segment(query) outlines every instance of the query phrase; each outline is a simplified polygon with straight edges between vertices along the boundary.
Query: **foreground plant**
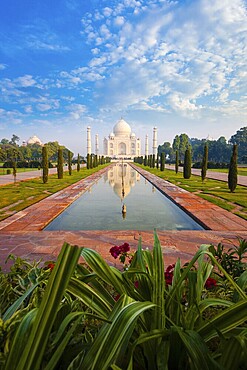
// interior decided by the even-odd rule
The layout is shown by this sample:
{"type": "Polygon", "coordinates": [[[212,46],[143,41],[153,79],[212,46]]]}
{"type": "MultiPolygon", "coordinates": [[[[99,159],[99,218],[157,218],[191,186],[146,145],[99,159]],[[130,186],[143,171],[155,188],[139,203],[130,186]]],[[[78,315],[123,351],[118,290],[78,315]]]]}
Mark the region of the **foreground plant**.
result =
{"type": "MultiPolygon", "coordinates": [[[[43,299],[35,306],[20,308],[20,302],[13,304],[3,316],[3,326],[16,317],[19,319],[14,321],[14,333],[8,343],[1,343],[5,351],[5,369],[86,369],[90,370],[103,369],[206,369],[245,369],[247,346],[247,330],[246,323],[247,297],[244,290],[247,280],[245,272],[239,277],[238,284],[223,268],[207,245],[202,245],[191,261],[182,267],[179,259],[174,266],[169,266],[165,271],[160,241],[155,233],[153,251],[143,250],[140,241],[137,250],[129,264],[128,269],[122,272],[107,265],[100,255],[91,249],[75,247],[65,244],[48,280],[43,299]],[[226,300],[218,296],[218,281],[224,277],[233,292],[226,300]],[[87,264],[76,265],[80,254],[87,264]],[[220,273],[216,276],[215,269],[220,273]]],[[[119,255],[130,252],[129,246],[115,248],[112,253],[122,250],[119,255]]],[[[25,298],[31,293],[25,292],[25,298]]]]}

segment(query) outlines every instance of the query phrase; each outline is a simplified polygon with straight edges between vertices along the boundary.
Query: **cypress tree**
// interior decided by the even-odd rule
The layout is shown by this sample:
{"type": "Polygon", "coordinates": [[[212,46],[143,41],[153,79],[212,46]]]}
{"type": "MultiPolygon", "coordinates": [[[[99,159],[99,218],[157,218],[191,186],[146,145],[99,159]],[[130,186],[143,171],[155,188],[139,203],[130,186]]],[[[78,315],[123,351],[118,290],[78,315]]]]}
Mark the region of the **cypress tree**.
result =
{"type": "Polygon", "coordinates": [[[48,181],[48,174],[49,170],[48,159],[48,154],[47,147],[45,144],[42,148],[42,157],[43,173],[42,175],[43,179],[43,183],[47,183],[48,181]]]}
{"type": "Polygon", "coordinates": [[[87,155],[87,169],[90,169],[90,157],[91,159],[89,152],[87,155]]]}
{"type": "Polygon", "coordinates": [[[147,166],[147,161],[148,163],[147,159],[147,155],[145,155],[144,160],[144,166],[147,166]]]}
{"type": "Polygon", "coordinates": [[[93,167],[94,169],[97,165],[96,164],[96,155],[94,155],[92,160],[93,162],[93,167]]]}
{"type": "Polygon", "coordinates": [[[68,165],[69,175],[72,175],[72,162],[71,164],[72,158],[72,152],[68,150],[68,165]]]}
{"type": "Polygon", "coordinates": [[[156,168],[159,169],[159,154],[157,152],[157,157],[156,168]]]}
{"type": "Polygon", "coordinates": [[[236,188],[237,184],[237,151],[238,147],[237,144],[234,144],[233,146],[233,150],[230,162],[228,176],[228,187],[230,190],[230,192],[234,192],[236,188]]]}
{"type": "Polygon", "coordinates": [[[202,163],[201,175],[202,181],[204,181],[206,177],[207,168],[208,158],[208,146],[207,143],[204,147],[204,151],[202,163]]]}
{"type": "Polygon", "coordinates": [[[90,157],[90,167],[92,170],[93,166],[93,154],[91,154],[90,157]]]}
{"type": "Polygon", "coordinates": [[[57,169],[58,179],[63,179],[63,152],[62,148],[59,148],[58,151],[58,160],[57,169]]]}
{"type": "Polygon", "coordinates": [[[16,161],[14,158],[12,162],[13,174],[14,178],[16,178],[17,171],[16,166],[16,161]]]}
{"type": "Polygon", "coordinates": [[[185,152],[184,163],[183,172],[183,176],[185,179],[189,179],[191,176],[191,153],[189,149],[187,148],[185,152]]]}
{"type": "Polygon", "coordinates": [[[81,171],[80,170],[80,156],[78,152],[77,163],[77,172],[81,171]]]}
{"type": "Polygon", "coordinates": [[[164,171],[164,166],[165,168],[164,164],[165,166],[165,156],[163,152],[162,151],[161,156],[160,171],[164,171]]]}
{"type": "Polygon", "coordinates": [[[176,149],[176,158],[175,165],[175,169],[176,175],[178,173],[179,163],[178,149],[177,151],[176,149]]]}
{"type": "Polygon", "coordinates": [[[152,163],[152,168],[155,168],[155,154],[152,155],[152,161],[151,159],[152,163]]]}

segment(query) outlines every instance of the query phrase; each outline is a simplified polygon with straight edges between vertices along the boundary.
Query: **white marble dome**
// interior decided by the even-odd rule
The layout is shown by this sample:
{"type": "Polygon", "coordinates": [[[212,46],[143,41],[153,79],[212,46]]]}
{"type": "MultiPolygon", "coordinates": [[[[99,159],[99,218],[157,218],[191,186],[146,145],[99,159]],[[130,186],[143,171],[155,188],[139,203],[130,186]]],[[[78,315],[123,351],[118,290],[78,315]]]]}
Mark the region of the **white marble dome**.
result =
{"type": "Polygon", "coordinates": [[[35,135],[31,137],[30,137],[27,142],[27,144],[34,144],[43,145],[42,141],[35,135]]]}
{"type": "Polygon", "coordinates": [[[121,118],[115,125],[113,129],[115,136],[129,136],[131,133],[131,128],[127,122],[125,120],[121,118]]]}

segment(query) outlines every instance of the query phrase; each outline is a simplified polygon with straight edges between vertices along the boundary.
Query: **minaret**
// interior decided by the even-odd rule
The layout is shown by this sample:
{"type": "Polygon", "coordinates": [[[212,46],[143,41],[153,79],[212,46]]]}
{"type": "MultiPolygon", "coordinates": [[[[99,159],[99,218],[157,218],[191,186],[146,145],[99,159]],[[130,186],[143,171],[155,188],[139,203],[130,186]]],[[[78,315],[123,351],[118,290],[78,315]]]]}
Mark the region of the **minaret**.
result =
{"type": "Polygon", "coordinates": [[[95,137],[95,154],[98,155],[99,153],[99,143],[98,134],[96,134],[95,137]]]}
{"type": "Polygon", "coordinates": [[[87,154],[91,154],[91,128],[89,125],[87,128],[87,154]]]}
{"type": "Polygon", "coordinates": [[[154,127],[153,130],[153,154],[156,155],[157,153],[157,127],[154,127]]]}
{"type": "Polygon", "coordinates": [[[145,156],[148,156],[148,135],[146,135],[145,142],[145,156]]]}

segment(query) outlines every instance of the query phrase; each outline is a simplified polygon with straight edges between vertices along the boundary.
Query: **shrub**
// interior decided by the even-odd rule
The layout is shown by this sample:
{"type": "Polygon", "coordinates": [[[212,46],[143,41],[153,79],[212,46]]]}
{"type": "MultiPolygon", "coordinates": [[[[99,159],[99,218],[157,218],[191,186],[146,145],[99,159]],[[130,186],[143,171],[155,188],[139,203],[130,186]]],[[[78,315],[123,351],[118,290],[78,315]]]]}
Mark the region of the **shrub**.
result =
{"type": "Polygon", "coordinates": [[[81,171],[80,170],[80,156],[78,152],[77,161],[77,172],[81,171]]]}
{"type": "Polygon", "coordinates": [[[185,153],[184,162],[183,172],[183,176],[185,179],[189,179],[191,176],[191,153],[189,149],[186,149],[185,153]]]}
{"type": "MultiPolygon", "coordinates": [[[[85,369],[92,370],[113,368],[118,369],[222,369],[244,369],[246,352],[246,307],[247,297],[244,289],[247,283],[246,270],[241,274],[236,282],[224,269],[214,253],[209,246],[202,245],[190,262],[181,267],[180,260],[164,269],[162,249],[157,235],[155,235],[153,251],[143,250],[140,240],[136,253],[132,253],[128,243],[112,247],[110,251],[113,257],[125,265],[122,272],[113,267],[109,267],[101,256],[93,250],[69,245],[65,242],[56,264],[50,262],[43,268],[28,264],[24,268],[16,267],[7,278],[1,273],[0,292],[8,295],[9,299],[8,305],[0,294],[3,312],[0,328],[0,362],[3,369],[34,370],[43,368],[50,369],[85,369]],[[221,298],[221,279],[226,281],[232,293],[221,298]],[[80,254],[87,264],[76,265],[80,254]]],[[[246,245],[236,246],[236,253],[242,259],[245,253],[246,245]]]]}
{"type": "Polygon", "coordinates": [[[176,175],[178,173],[179,163],[179,159],[178,150],[176,150],[176,156],[175,165],[175,169],[176,175]]]}
{"type": "Polygon", "coordinates": [[[233,146],[233,150],[231,158],[229,167],[228,180],[228,186],[230,190],[230,192],[234,192],[236,188],[237,184],[237,172],[238,174],[237,167],[237,146],[235,143],[233,146]]]}
{"type": "Polygon", "coordinates": [[[208,158],[208,147],[206,144],[204,147],[204,151],[202,164],[201,175],[202,181],[204,181],[206,177],[207,168],[208,158]]]}
{"type": "Polygon", "coordinates": [[[58,150],[58,158],[57,171],[58,179],[63,179],[63,150],[64,149],[60,148],[58,150]]]}
{"type": "Polygon", "coordinates": [[[72,174],[72,161],[71,163],[72,159],[72,152],[68,150],[68,169],[70,177],[72,174]]]}
{"type": "Polygon", "coordinates": [[[155,168],[155,155],[154,153],[151,157],[151,167],[154,168],[155,168]]]}
{"type": "Polygon", "coordinates": [[[32,168],[38,168],[40,166],[41,167],[42,166],[41,162],[36,160],[33,160],[29,162],[29,167],[32,168]]]}
{"type": "Polygon", "coordinates": [[[48,181],[48,175],[49,171],[48,164],[48,154],[47,147],[45,144],[42,148],[42,161],[43,173],[42,175],[43,179],[43,183],[47,183],[48,181]]]}
{"type": "Polygon", "coordinates": [[[165,155],[162,151],[161,156],[160,171],[164,171],[165,167],[165,155]]]}

